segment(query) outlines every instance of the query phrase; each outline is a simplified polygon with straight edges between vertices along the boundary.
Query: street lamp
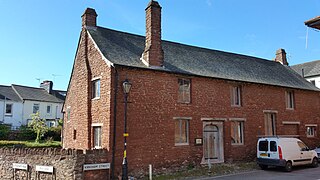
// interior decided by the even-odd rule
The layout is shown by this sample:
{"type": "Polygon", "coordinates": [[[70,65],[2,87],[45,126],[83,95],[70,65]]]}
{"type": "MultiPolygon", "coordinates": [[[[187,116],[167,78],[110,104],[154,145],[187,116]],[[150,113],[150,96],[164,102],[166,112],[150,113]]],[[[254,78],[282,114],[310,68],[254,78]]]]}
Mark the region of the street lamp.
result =
{"type": "Polygon", "coordinates": [[[123,133],[124,139],[124,151],[123,155],[122,172],[122,180],[127,180],[128,178],[128,165],[126,149],[127,143],[127,139],[128,135],[127,130],[127,100],[128,94],[130,91],[132,84],[126,79],[123,83],[124,99],[125,104],[124,109],[124,135],[123,133]]]}

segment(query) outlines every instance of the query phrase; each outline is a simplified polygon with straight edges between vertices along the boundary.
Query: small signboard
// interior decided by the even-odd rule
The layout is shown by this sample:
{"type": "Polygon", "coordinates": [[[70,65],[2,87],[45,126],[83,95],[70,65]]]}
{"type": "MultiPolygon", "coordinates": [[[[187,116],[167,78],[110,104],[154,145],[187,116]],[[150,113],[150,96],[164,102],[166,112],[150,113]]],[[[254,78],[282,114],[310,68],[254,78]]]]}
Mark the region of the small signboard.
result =
{"type": "Polygon", "coordinates": [[[195,138],[195,145],[202,145],[202,138],[195,138]]]}
{"type": "Polygon", "coordinates": [[[27,170],[28,170],[28,165],[27,164],[13,163],[12,166],[13,169],[27,170]]]}
{"type": "Polygon", "coordinates": [[[102,163],[98,164],[84,164],[83,169],[84,171],[95,170],[106,169],[110,169],[110,163],[102,163]]]}
{"type": "Polygon", "coordinates": [[[36,165],[36,171],[41,172],[53,173],[53,166],[40,166],[36,165]]]}

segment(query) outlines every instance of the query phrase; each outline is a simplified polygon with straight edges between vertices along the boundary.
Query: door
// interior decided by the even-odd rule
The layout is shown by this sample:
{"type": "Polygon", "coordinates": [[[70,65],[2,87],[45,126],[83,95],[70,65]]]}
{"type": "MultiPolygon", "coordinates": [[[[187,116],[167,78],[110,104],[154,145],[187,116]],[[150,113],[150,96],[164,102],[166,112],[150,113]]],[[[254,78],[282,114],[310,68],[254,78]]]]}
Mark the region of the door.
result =
{"type": "Polygon", "coordinates": [[[300,156],[299,160],[296,160],[296,164],[310,164],[313,157],[312,156],[312,151],[309,150],[309,149],[303,142],[299,141],[297,143],[299,147],[300,151],[300,156]]]}
{"type": "Polygon", "coordinates": [[[204,127],[204,133],[203,131],[204,137],[204,157],[205,161],[216,159],[218,159],[219,155],[219,128],[215,125],[209,124],[204,127]]]}

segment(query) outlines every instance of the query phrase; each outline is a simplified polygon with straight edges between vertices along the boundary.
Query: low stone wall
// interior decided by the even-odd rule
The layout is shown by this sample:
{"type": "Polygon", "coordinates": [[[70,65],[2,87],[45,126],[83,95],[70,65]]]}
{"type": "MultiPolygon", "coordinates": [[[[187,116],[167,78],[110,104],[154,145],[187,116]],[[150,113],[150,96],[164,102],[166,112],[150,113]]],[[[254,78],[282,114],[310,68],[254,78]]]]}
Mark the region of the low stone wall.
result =
{"type": "Polygon", "coordinates": [[[104,163],[108,162],[106,150],[90,150],[86,151],[71,149],[45,148],[0,148],[0,176],[2,180],[9,180],[16,179],[29,179],[33,180],[37,179],[46,180],[44,179],[69,180],[83,180],[88,179],[92,180],[109,179],[109,170],[97,170],[83,171],[83,164],[89,164],[104,163]],[[45,166],[53,166],[54,170],[53,173],[37,172],[36,169],[36,165],[45,166]],[[13,163],[26,164],[28,165],[28,171],[23,170],[13,169],[13,163]]]}

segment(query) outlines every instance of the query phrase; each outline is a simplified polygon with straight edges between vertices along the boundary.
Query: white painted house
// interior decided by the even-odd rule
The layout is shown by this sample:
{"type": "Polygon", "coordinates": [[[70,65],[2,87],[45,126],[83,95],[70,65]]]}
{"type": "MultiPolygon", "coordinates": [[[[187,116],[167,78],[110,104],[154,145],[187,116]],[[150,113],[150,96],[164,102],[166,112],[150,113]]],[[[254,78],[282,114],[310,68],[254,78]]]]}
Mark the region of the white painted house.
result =
{"type": "Polygon", "coordinates": [[[50,81],[45,81],[41,84],[41,88],[30,87],[18,85],[4,86],[0,86],[0,122],[4,124],[10,124],[13,128],[18,127],[22,125],[26,125],[31,119],[31,114],[38,112],[40,113],[40,117],[46,119],[46,122],[49,127],[58,125],[58,119],[62,119],[63,115],[61,111],[65,96],[66,91],[58,91],[52,89],[53,83],[50,81]]]}
{"type": "Polygon", "coordinates": [[[295,65],[291,66],[291,68],[303,77],[308,81],[317,87],[320,88],[320,60],[315,60],[317,61],[313,61],[305,63],[295,65]]]}

